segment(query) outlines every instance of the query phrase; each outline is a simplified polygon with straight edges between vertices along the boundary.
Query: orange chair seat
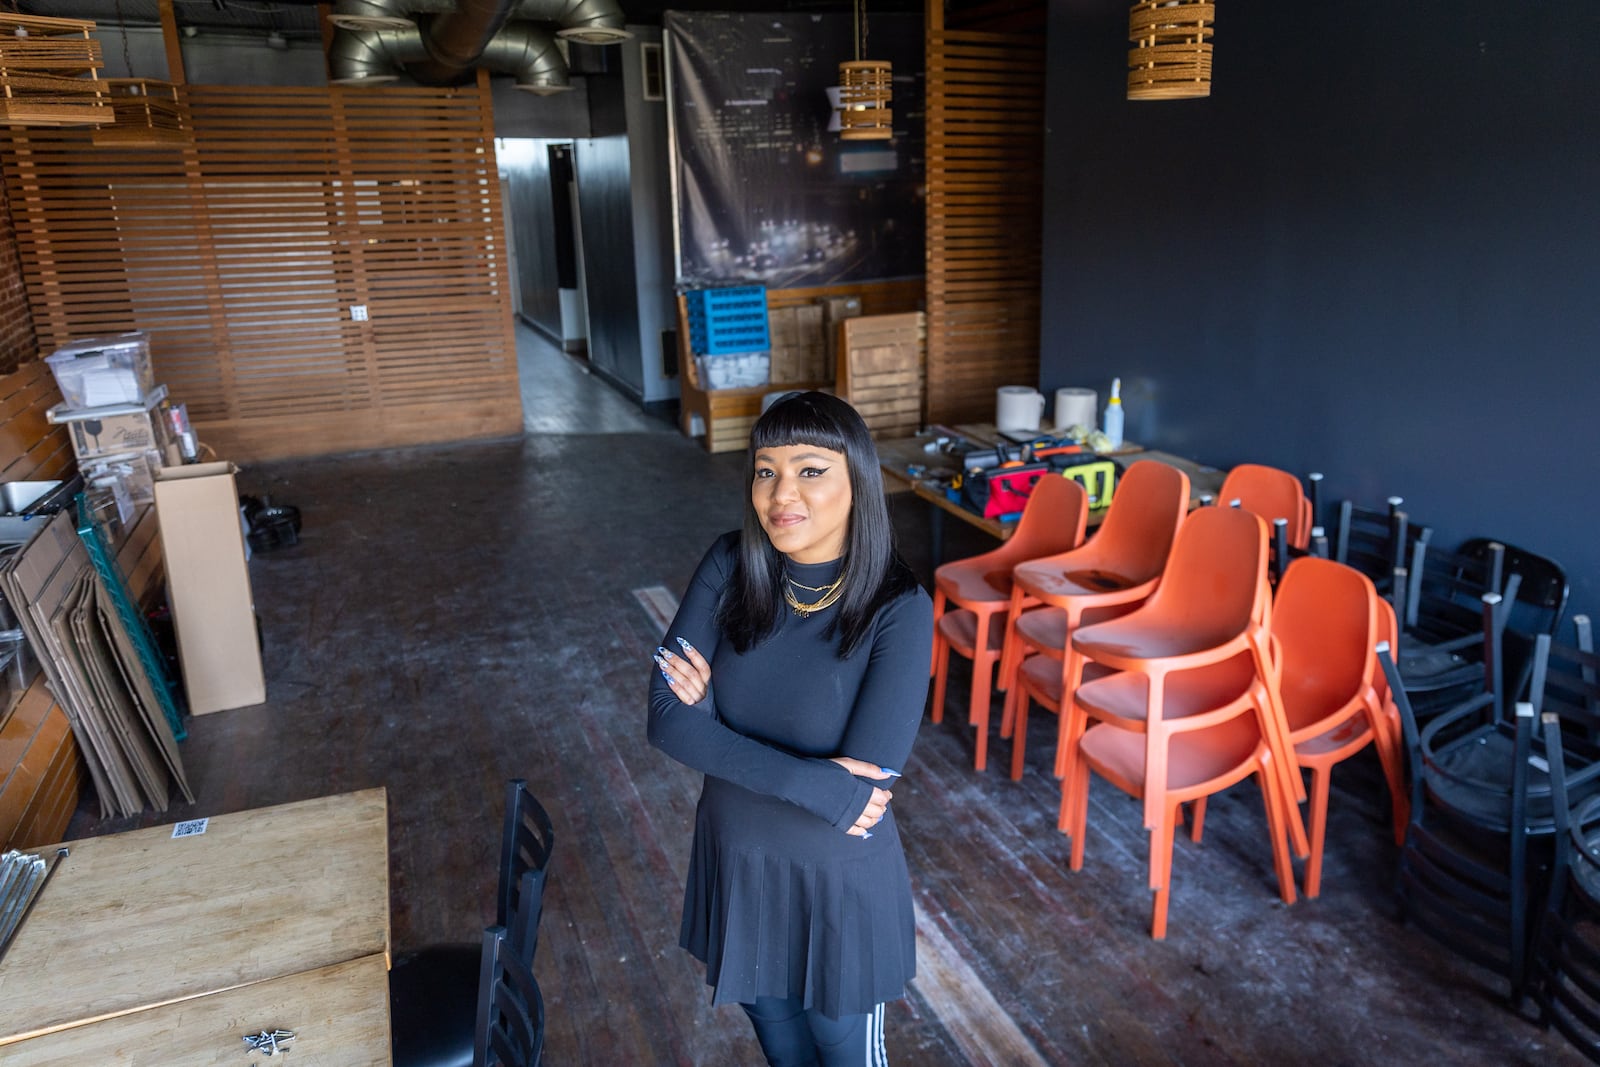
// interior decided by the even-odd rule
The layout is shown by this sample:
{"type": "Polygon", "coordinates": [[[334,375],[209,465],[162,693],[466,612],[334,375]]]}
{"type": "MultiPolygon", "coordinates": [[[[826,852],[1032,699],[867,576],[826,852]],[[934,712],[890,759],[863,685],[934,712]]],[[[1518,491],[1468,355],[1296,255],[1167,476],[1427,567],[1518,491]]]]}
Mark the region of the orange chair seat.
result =
{"type": "Polygon", "coordinates": [[[939,566],[935,576],[936,586],[951,599],[962,603],[997,601],[1003,606],[1009,602],[1013,583],[1010,569],[1003,566],[968,566],[966,560],[939,566]]]}
{"type": "Polygon", "coordinates": [[[1361,695],[1356,692],[1330,692],[1324,679],[1288,672],[1280,681],[1279,688],[1287,722],[1292,732],[1299,732],[1352,705],[1361,695]]]}
{"type": "Polygon", "coordinates": [[[1068,614],[1065,609],[1054,607],[1039,607],[1022,613],[1015,623],[1014,628],[1019,636],[1028,646],[1041,652],[1058,662],[1064,658],[1066,637],[1068,626],[1068,614]]]}
{"type": "MultiPolygon", "coordinates": [[[[1042,655],[1034,655],[1025,660],[1020,670],[1023,682],[1036,701],[1051,709],[1059,711],[1063,684],[1061,661],[1042,655]]],[[[1090,663],[1085,666],[1085,680],[1095,680],[1112,676],[1113,672],[1098,664],[1090,663]]]]}
{"type": "MultiPolygon", "coordinates": [[[[1252,716],[1242,715],[1203,730],[1173,736],[1169,745],[1166,789],[1170,800],[1179,800],[1185,791],[1203,787],[1208,794],[1256,772],[1261,744],[1261,733],[1252,716]]],[[[1100,723],[1086,731],[1079,743],[1082,756],[1099,774],[1136,798],[1144,797],[1146,762],[1146,743],[1143,735],[1100,723]]]]}
{"type": "MultiPolygon", "coordinates": [[[[974,657],[978,619],[976,612],[966,609],[949,610],[939,618],[937,625],[942,636],[956,650],[969,659],[974,657]]],[[[988,652],[999,654],[1004,638],[1004,627],[991,625],[987,637],[988,652]]]]}
{"type": "Polygon", "coordinates": [[[1106,594],[1133,587],[1143,583],[1137,579],[1094,567],[1082,567],[1064,571],[1059,566],[1048,563],[1025,564],[1018,565],[1015,575],[1028,590],[1036,595],[1049,596],[1080,596],[1106,594]]]}
{"type": "Polygon", "coordinates": [[[1093,659],[1166,660],[1214,650],[1237,640],[1239,632],[1232,619],[1213,617],[1197,619],[1178,613],[1163,615],[1146,610],[1124,620],[1116,620],[1081,629],[1073,635],[1073,647],[1093,659]]]}
{"type": "MultiPolygon", "coordinates": [[[[1170,720],[1190,717],[1228,706],[1247,697],[1256,677],[1255,664],[1248,653],[1223,662],[1172,676],[1165,687],[1163,717],[1170,720]]],[[[1141,672],[1122,672],[1108,675],[1079,687],[1076,694],[1077,704],[1092,717],[1112,725],[1127,722],[1142,732],[1147,713],[1149,694],[1149,676],[1141,672]]]]}
{"type": "Polygon", "coordinates": [[[1304,764],[1316,760],[1334,760],[1345,753],[1358,750],[1373,740],[1375,736],[1367,719],[1361,716],[1357,716],[1340,723],[1322,734],[1294,743],[1297,756],[1304,764]]]}

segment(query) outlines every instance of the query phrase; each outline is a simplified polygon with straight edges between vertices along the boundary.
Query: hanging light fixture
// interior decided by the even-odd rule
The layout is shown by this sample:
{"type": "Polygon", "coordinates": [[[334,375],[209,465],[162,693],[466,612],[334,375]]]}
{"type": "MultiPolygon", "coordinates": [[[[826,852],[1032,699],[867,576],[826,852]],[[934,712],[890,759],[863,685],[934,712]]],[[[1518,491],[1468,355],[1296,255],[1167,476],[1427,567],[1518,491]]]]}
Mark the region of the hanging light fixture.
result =
{"type": "Polygon", "coordinates": [[[1129,36],[1130,43],[1127,98],[1131,100],[1197,98],[1210,96],[1214,3],[1201,0],[1135,0],[1130,11],[1129,36]]]}
{"type": "Polygon", "coordinates": [[[0,13],[0,124],[45,127],[87,125],[113,121],[113,112],[106,100],[105,83],[97,75],[103,64],[100,43],[93,38],[94,21],[0,13]]]}
{"type": "Polygon", "coordinates": [[[90,137],[96,147],[168,147],[186,143],[193,138],[188,124],[182,87],[168,81],[134,77],[126,28],[119,0],[115,0],[115,10],[122,36],[124,64],[128,71],[129,77],[104,79],[110,104],[115,116],[115,124],[98,128],[90,137]]]}
{"type": "Polygon", "coordinates": [[[890,61],[861,59],[867,41],[867,23],[864,0],[855,0],[855,60],[841,63],[837,113],[841,140],[882,140],[892,138],[892,71],[890,61]]]}

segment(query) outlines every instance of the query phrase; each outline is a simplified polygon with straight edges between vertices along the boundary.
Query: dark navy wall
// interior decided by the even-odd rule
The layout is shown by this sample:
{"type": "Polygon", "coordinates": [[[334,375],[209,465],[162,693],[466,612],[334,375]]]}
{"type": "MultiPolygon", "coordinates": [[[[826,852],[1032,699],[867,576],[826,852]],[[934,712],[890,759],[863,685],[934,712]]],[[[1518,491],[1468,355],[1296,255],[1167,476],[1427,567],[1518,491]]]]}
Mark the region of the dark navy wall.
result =
{"type": "Polygon", "coordinates": [[[1125,381],[1128,438],[1224,467],[1247,460],[1327,474],[1328,500],[1349,496],[1377,506],[1388,493],[1402,495],[1414,520],[1432,524],[1445,545],[1482,533],[1555,556],[1570,570],[1574,609],[1600,611],[1600,60],[1600,9],[1590,0],[1355,0],[1306,12],[1268,0],[1226,0],[1218,5],[1213,95],[1204,101],[1130,102],[1125,99],[1127,4],[1118,0],[1051,0],[1041,388],[1125,381]]]}

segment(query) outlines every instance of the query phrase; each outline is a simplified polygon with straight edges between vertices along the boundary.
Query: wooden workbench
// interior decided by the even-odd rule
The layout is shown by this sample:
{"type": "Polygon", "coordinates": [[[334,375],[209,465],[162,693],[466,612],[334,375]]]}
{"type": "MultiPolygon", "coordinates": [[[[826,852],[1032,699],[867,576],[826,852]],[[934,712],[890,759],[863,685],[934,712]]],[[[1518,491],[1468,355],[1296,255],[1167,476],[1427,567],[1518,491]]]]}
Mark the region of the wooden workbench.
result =
{"type": "MultiPolygon", "coordinates": [[[[210,1062],[244,1061],[241,1038],[247,1029],[276,1028],[296,1030],[322,1017],[321,980],[309,977],[287,987],[270,982],[372,957],[387,961],[389,946],[387,806],[383,789],[371,790],[212,817],[203,833],[176,837],[171,825],[72,842],[0,964],[0,1047],[82,1028],[70,1047],[89,1043],[102,1052],[72,1062],[103,1064],[123,1061],[110,1054],[161,1021],[149,1013],[233,990],[238,1027],[229,1046],[214,1049],[210,1062]],[[296,1004],[281,1003],[284,987],[300,990],[296,1004]]],[[[388,1062],[387,985],[370,983],[363,1011],[382,1013],[382,1062],[388,1062]]],[[[301,1040],[295,1057],[310,1062],[370,1062],[314,1052],[315,1042],[301,1040]]],[[[211,1001],[198,1009],[227,1015],[226,1005],[211,1001]]],[[[0,1060],[9,1063],[22,1052],[4,1047],[0,1060]]]]}
{"type": "MultiPolygon", "coordinates": [[[[937,439],[930,434],[876,442],[887,493],[909,491],[930,505],[930,546],[935,563],[942,561],[942,517],[948,514],[1001,540],[1008,539],[1016,528],[1016,521],[1003,522],[983,516],[950,499],[937,480],[959,472],[955,458],[941,451],[928,451],[925,446],[937,439]]],[[[1190,479],[1190,508],[1199,506],[1205,498],[1214,498],[1227,473],[1170,453],[1146,450],[1130,442],[1108,456],[1124,462],[1148,458],[1182,470],[1190,479]]],[[[962,424],[948,428],[980,446],[990,446],[1001,439],[992,424],[962,424]]],[[[1091,530],[1104,519],[1105,508],[1089,512],[1088,525],[1091,530]]],[[[1085,463],[1102,457],[1086,453],[1085,463]]]]}

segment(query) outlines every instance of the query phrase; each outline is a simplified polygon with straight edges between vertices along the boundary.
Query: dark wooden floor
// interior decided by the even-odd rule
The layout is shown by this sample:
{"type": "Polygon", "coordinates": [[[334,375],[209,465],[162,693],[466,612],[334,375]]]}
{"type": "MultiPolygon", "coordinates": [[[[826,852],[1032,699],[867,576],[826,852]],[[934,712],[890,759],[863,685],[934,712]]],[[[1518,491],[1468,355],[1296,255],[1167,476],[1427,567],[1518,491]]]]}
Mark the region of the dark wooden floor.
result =
{"type": "MultiPolygon", "coordinates": [[[[183,752],[199,803],[143,820],[97,821],[87,800],[72,824],[73,837],[380,785],[390,791],[393,931],[397,951],[438,940],[471,940],[490,918],[502,780],[522,775],[551,811],[558,834],[537,969],[549,1011],[548,1064],[731,1065],[760,1062],[741,1012],[709,1007],[699,968],[675,943],[697,777],[644,742],[644,692],[660,630],[636,594],[657,585],[679,594],[708,542],[739,521],[741,456],[710,456],[662,426],[609,434],[588,380],[557,355],[535,353],[555,382],[537,419],[547,431],[515,441],[274,464],[243,471],[240,487],[302,508],[303,543],[251,563],[266,649],[269,703],[194,719],[183,752]]],[[[1100,782],[1093,792],[1085,870],[1066,870],[1068,841],[1053,828],[1058,794],[1048,770],[1053,724],[1035,720],[1024,781],[972,772],[964,679],[953,685],[946,722],[926,725],[895,798],[921,915],[919,980],[889,1014],[889,1051],[897,1064],[1578,1064],[1570,1048],[1504,1009],[1485,977],[1391,917],[1388,890],[1394,857],[1376,765],[1360,759],[1337,776],[1322,899],[1286,907],[1276,898],[1258,794],[1247,784],[1213,803],[1203,845],[1177,844],[1170,935],[1161,944],[1148,939],[1147,845],[1136,804],[1100,782]]],[[[894,513],[907,557],[927,576],[926,514],[902,497],[894,513]]],[[[985,548],[981,535],[952,527],[946,544],[953,555],[985,548]]],[[[993,763],[1009,760],[1009,743],[994,740],[993,763]]]]}

